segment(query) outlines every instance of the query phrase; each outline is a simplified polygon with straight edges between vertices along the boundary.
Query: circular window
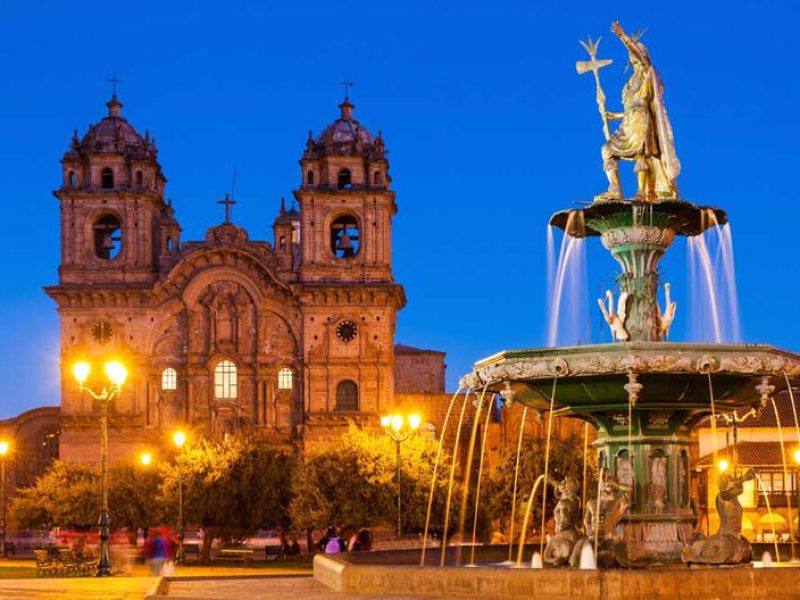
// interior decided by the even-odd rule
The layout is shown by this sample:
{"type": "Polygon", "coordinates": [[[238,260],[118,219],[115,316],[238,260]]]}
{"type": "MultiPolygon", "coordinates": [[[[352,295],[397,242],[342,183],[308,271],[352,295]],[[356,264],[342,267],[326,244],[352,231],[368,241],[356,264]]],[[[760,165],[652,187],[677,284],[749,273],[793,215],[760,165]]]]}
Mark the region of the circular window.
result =
{"type": "Polygon", "coordinates": [[[107,322],[102,320],[97,322],[92,326],[91,333],[93,339],[97,342],[103,344],[107,343],[111,338],[113,334],[113,327],[107,322]]]}
{"type": "Polygon", "coordinates": [[[357,325],[351,321],[342,321],[337,326],[335,332],[338,339],[346,343],[351,341],[356,338],[358,331],[357,325]]]}
{"type": "Polygon", "coordinates": [[[344,215],[335,219],[332,223],[330,229],[331,250],[336,257],[342,259],[348,259],[353,257],[358,253],[360,246],[360,233],[357,220],[353,215],[344,215]]]}

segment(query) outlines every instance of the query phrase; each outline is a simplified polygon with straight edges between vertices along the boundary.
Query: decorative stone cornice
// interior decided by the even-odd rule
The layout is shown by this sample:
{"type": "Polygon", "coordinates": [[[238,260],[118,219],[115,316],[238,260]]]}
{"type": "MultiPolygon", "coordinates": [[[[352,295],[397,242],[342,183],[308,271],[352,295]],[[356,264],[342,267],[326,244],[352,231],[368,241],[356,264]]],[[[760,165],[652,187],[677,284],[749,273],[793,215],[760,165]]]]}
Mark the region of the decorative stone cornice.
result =
{"type": "Polygon", "coordinates": [[[653,246],[665,250],[671,245],[675,237],[675,231],[670,228],[647,226],[634,226],[636,227],[611,229],[601,234],[601,241],[604,247],[611,250],[619,246],[628,246],[632,245],[649,246],[653,246]]]}
{"type": "Polygon", "coordinates": [[[460,386],[465,389],[479,389],[486,385],[493,386],[508,381],[526,381],[559,377],[571,377],[609,375],[630,373],[691,374],[723,374],[800,377],[800,356],[765,345],[691,344],[655,343],[622,343],[536,350],[503,352],[476,363],[472,372],[461,378],[460,386]]]}

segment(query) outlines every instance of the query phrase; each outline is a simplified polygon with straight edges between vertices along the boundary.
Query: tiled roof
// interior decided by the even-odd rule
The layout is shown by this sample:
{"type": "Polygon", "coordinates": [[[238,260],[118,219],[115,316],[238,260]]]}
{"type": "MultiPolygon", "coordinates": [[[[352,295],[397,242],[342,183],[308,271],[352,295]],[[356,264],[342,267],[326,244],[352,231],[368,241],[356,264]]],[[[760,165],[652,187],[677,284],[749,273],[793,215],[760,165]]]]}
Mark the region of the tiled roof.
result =
{"type": "Polygon", "coordinates": [[[395,344],[394,349],[395,353],[406,353],[410,354],[415,353],[426,353],[445,354],[445,352],[436,350],[422,349],[403,344],[395,344]]]}
{"type": "MultiPolygon", "coordinates": [[[[780,444],[777,440],[773,442],[739,442],[736,447],[737,451],[738,465],[744,467],[782,467],[783,463],[781,459],[780,444]]],[[[784,440],[785,455],[787,460],[787,466],[791,469],[798,468],[793,459],[793,454],[796,447],[796,439],[792,436],[784,440]]],[[[695,467],[702,468],[707,468],[714,465],[713,452],[702,457],[695,463],[695,467]]],[[[732,455],[732,447],[718,448],[718,458],[725,458],[730,460],[732,455]]]]}

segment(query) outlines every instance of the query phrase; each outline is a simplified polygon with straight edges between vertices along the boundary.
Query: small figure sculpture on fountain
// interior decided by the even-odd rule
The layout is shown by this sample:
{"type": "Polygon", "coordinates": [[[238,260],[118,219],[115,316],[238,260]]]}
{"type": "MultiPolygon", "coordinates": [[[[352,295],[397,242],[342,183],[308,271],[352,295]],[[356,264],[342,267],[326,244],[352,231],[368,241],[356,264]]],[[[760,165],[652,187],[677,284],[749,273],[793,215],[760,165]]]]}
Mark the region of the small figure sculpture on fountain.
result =
{"type": "Polygon", "coordinates": [[[575,478],[568,476],[560,483],[549,477],[548,484],[555,488],[555,494],[558,501],[554,509],[553,516],[555,523],[555,534],[550,540],[545,548],[543,560],[545,564],[552,566],[563,566],[568,564],[575,545],[581,536],[579,530],[580,508],[579,487],[575,478]]]}
{"type": "Polygon", "coordinates": [[[751,561],[752,554],[749,541],[741,534],[743,510],[738,498],[743,492],[743,482],[755,479],[754,471],[750,469],[738,478],[732,473],[722,472],[718,478],[718,492],[715,503],[720,519],[720,524],[717,533],[709,537],[701,537],[684,549],[682,557],[685,563],[710,564],[737,564],[751,561]]]}
{"type": "Polygon", "coordinates": [[[597,566],[606,568],[618,566],[624,558],[624,544],[617,531],[617,526],[621,517],[628,509],[631,503],[632,486],[621,483],[609,477],[608,470],[604,468],[600,472],[599,499],[595,497],[589,500],[584,510],[584,537],[576,542],[570,560],[570,566],[579,567],[582,548],[588,543],[596,546],[595,553],[597,566]]]}
{"type": "Polygon", "coordinates": [[[614,309],[613,294],[611,290],[606,290],[606,296],[608,307],[606,307],[602,299],[598,297],[598,304],[605,320],[609,326],[614,340],[619,341],[627,341],[630,337],[628,332],[625,327],[625,323],[627,316],[627,310],[630,294],[625,292],[621,293],[618,300],[616,313],[614,309]]]}
{"type": "Polygon", "coordinates": [[[658,312],[658,317],[659,331],[664,341],[668,341],[668,334],[675,317],[677,308],[677,303],[671,299],[671,287],[669,283],[664,283],[665,299],[665,307],[662,312],[660,305],[657,304],[658,312]]]}
{"type": "Polygon", "coordinates": [[[647,48],[639,41],[643,32],[632,36],[627,35],[616,20],[611,28],[628,50],[629,63],[634,71],[622,91],[623,112],[613,112],[605,110],[605,96],[600,85],[597,70],[611,61],[598,61],[594,55],[597,44],[584,45],[590,51],[591,61],[577,64],[579,73],[594,70],[597,87],[597,98],[607,140],[602,149],[603,167],[609,182],[608,190],[597,196],[595,200],[623,200],[623,194],[618,171],[618,163],[620,159],[634,162],[638,185],[635,200],[653,201],[678,198],[677,178],[681,167],[675,152],[673,132],[663,102],[663,84],[651,61],[647,48]],[[621,120],[620,126],[609,136],[608,124],[609,120],[621,120]]]}

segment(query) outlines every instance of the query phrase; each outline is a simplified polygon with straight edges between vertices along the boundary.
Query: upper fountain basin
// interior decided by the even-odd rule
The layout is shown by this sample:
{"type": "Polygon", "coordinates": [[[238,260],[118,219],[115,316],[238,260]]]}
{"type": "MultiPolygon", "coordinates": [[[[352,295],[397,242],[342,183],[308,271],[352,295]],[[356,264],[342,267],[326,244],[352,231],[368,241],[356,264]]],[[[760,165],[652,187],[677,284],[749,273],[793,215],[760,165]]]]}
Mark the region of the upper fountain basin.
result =
{"type": "Polygon", "coordinates": [[[711,207],[703,207],[684,200],[665,200],[648,202],[632,200],[596,201],[584,208],[564,210],[556,213],[550,218],[550,224],[563,230],[570,236],[580,238],[601,235],[609,230],[627,227],[646,226],[670,229],[678,235],[691,236],[698,235],[710,227],[727,224],[727,216],[724,210],[711,207]]]}
{"type": "Polygon", "coordinates": [[[555,405],[564,414],[608,410],[625,410],[630,399],[625,386],[631,381],[630,373],[641,386],[636,399],[638,408],[703,411],[709,408],[709,373],[718,410],[726,411],[765,402],[772,392],[786,387],[785,375],[794,380],[800,376],[800,356],[768,345],[744,344],[707,344],[660,342],[626,342],[620,343],[505,351],[476,362],[472,372],[460,380],[462,389],[487,390],[513,396],[515,400],[537,409],[548,409],[555,382],[555,405]]]}

